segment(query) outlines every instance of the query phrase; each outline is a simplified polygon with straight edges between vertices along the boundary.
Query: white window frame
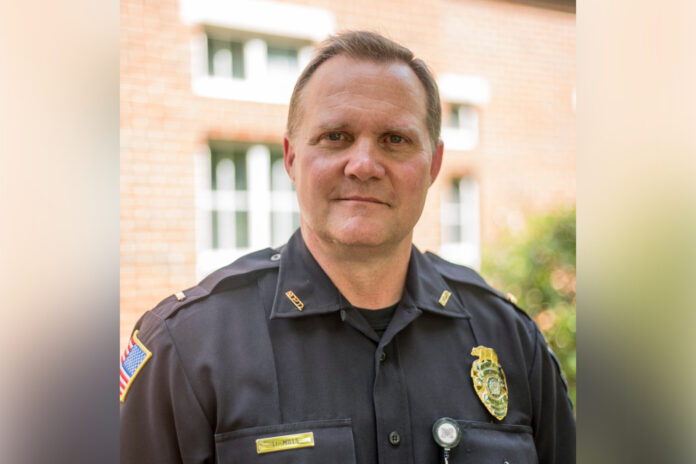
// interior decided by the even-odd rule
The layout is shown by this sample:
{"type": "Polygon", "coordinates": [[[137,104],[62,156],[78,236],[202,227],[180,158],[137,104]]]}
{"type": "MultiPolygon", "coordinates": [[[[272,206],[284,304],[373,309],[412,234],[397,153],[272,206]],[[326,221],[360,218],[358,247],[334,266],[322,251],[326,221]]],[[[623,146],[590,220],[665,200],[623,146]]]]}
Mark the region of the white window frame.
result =
{"type": "Polygon", "coordinates": [[[442,137],[446,148],[454,150],[465,150],[463,151],[473,150],[478,145],[479,139],[479,111],[476,106],[466,103],[462,104],[458,103],[450,103],[450,105],[455,107],[458,111],[458,115],[459,123],[456,127],[449,125],[447,121],[443,124],[442,133],[442,137]]]}
{"type": "Polygon", "coordinates": [[[447,121],[443,121],[441,136],[447,150],[469,151],[475,149],[479,142],[479,127],[480,109],[490,101],[490,88],[486,80],[480,77],[445,73],[438,77],[438,85],[441,99],[449,105],[464,107],[465,105],[472,106],[476,109],[475,121],[471,121],[469,125],[456,128],[447,125],[447,121]]]}
{"type": "Polygon", "coordinates": [[[281,243],[272,243],[272,233],[271,214],[275,212],[300,213],[295,192],[291,189],[273,190],[271,184],[271,153],[269,147],[263,144],[250,145],[246,152],[246,173],[247,189],[243,191],[217,191],[212,188],[211,179],[212,159],[210,146],[206,147],[195,157],[196,189],[196,247],[197,255],[196,270],[197,278],[201,279],[213,271],[248,253],[271,246],[277,246],[289,239],[291,230],[287,230],[287,236],[275,239],[281,243]],[[211,213],[215,210],[237,211],[239,201],[247,206],[241,210],[248,212],[248,246],[244,247],[231,246],[224,248],[213,248],[212,239],[213,235],[211,213]]]}
{"type": "Polygon", "coordinates": [[[231,2],[227,0],[180,0],[180,17],[185,24],[203,26],[206,31],[194,36],[191,43],[191,72],[193,93],[204,97],[277,104],[288,104],[295,83],[301,71],[310,61],[314,48],[311,44],[321,41],[333,32],[335,23],[333,14],[324,9],[259,0],[247,0],[231,2]],[[244,66],[245,74],[243,79],[208,76],[208,45],[207,38],[211,30],[223,30],[236,35],[243,43],[244,66]],[[296,44],[298,51],[298,68],[296,73],[270,73],[267,69],[268,42],[296,44]]]}
{"type": "Polygon", "coordinates": [[[480,268],[480,199],[478,182],[472,177],[463,177],[458,179],[459,185],[459,198],[452,198],[450,183],[447,184],[447,191],[441,195],[440,215],[442,238],[439,252],[441,256],[450,261],[477,269],[480,268]],[[459,226],[461,232],[457,240],[449,241],[445,230],[449,226],[459,226]]]}

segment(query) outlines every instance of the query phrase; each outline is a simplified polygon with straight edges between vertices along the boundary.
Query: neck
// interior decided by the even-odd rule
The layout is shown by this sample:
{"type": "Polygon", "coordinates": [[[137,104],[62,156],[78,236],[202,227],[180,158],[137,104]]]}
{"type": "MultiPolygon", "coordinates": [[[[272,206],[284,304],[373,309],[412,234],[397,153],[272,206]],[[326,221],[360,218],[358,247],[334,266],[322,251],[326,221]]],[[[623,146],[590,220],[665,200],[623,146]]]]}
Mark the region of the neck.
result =
{"type": "Polygon", "coordinates": [[[341,293],[352,305],[367,309],[379,309],[395,305],[401,298],[405,284],[411,250],[412,233],[397,245],[374,247],[349,246],[341,244],[324,242],[311,232],[301,227],[302,236],[308,249],[317,262],[341,293]]]}

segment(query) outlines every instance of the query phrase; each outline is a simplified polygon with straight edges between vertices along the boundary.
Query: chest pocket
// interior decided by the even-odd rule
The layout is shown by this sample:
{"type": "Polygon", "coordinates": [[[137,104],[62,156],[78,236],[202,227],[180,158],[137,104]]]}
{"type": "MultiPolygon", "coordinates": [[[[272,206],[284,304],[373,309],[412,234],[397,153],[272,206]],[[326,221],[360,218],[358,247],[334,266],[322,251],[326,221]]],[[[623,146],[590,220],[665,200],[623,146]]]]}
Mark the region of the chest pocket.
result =
{"type": "Polygon", "coordinates": [[[255,463],[274,464],[324,463],[351,464],[356,463],[354,442],[350,419],[314,421],[256,427],[215,435],[217,464],[251,464],[255,463]],[[258,447],[267,452],[259,453],[258,447]],[[261,441],[257,448],[257,440],[261,441]]]}
{"type": "Polygon", "coordinates": [[[523,425],[493,424],[484,422],[464,421],[457,421],[461,427],[462,433],[461,441],[452,452],[451,463],[458,463],[471,462],[479,464],[493,463],[498,464],[537,464],[538,460],[531,427],[523,425]]]}

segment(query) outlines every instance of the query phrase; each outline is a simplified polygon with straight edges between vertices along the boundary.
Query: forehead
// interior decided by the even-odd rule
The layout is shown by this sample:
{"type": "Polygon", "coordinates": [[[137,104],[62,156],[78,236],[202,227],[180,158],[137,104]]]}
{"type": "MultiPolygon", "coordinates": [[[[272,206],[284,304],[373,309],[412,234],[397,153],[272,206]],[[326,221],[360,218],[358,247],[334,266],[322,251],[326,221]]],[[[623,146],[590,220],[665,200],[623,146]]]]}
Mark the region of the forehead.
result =
{"type": "Polygon", "coordinates": [[[405,63],[398,61],[392,61],[381,63],[339,55],[329,59],[318,68],[303,90],[304,116],[310,118],[326,111],[339,110],[344,113],[367,111],[384,115],[389,113],[400,114],[407,118],[413,117],[425,123],[426,109],[426,95],[424,87],[412,69],[405,63]]]}

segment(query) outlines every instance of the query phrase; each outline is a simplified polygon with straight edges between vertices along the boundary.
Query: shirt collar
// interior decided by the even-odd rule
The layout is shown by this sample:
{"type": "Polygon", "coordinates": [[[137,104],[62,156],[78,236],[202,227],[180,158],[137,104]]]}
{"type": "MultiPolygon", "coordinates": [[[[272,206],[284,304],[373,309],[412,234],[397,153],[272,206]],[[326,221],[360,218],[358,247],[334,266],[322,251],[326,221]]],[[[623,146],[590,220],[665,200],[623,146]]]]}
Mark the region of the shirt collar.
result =
{"type": "MultiPolygon", "coordinates": [[[[270,318],[292,318],[333,312],[350,306],[349,302],[344,298],[308,250],[302,238],[298,229],[281,252],[278,280],[270,318]]],[[[403,297],[401,301],[410,300],[420,309],[446,316],[459,318],[470,317],[462,303],[453,293],[433,264],[412,245],[405,291],[410,298],[403,297]]]]}

